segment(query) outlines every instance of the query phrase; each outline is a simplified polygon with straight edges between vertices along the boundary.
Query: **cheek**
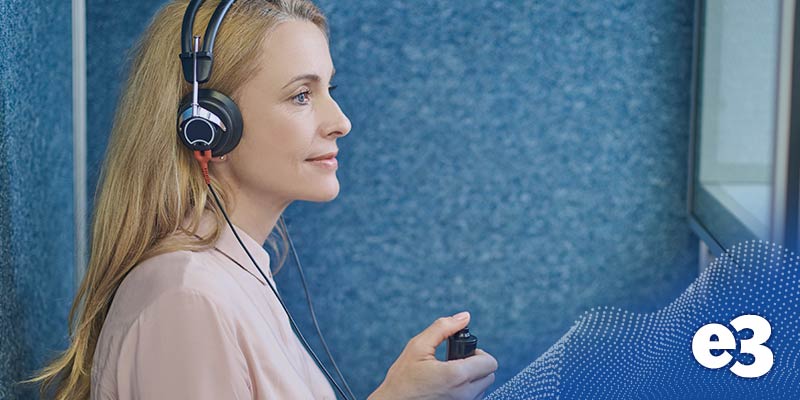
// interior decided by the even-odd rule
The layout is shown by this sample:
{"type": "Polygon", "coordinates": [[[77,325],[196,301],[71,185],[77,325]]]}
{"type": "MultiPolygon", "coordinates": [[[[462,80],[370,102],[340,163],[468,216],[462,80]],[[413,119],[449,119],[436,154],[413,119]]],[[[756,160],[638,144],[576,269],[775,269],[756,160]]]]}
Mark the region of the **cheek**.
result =
{"type": "Polygon", "coordinates": [[[311,124],[312,117],[307,115],[300,114],[298,115],[291,115],[273,119],[269,126],[268,132],[264,132],[269,136],[269,140],[274,152],[283,154],[284,161],[294,161],[301,164],[306,158],[311,157],[313,151],[320,151],[314,149],[312,145],[314,129],[311,124]]]}
{"type": "Polygon", "coordinates": [[[261,125],[267,128],[249,130],[243,137],[240,143],[243,155],[252,163],[287,173],[300,170],[306,164],[305,159],[311,155],[309,143],[312,138],[295,124],[291,124],[286,121],[268,123],[261,125]]]}
{"type": "Polygon", "coordinates": [[[304,160],[315,153],[332,147],[323,145],[315,146],[314,139],[314,115],[307,109],[297,109],[280,105],[245,114],[245,131],[239,146],[243,147],[242,152],[247,154],[248,164],[253,168],[260,165],[263,174],[265,168],[269,168],[277,174],[286,175],[306,174],[308,169],[311,165],[304,160]]]}

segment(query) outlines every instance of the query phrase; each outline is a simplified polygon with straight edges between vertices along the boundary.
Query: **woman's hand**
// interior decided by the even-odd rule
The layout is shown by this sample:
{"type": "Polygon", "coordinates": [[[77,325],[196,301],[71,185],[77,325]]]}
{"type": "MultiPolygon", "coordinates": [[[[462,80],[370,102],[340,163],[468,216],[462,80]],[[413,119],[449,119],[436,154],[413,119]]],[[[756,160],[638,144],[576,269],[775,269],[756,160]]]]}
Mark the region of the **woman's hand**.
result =
{"type": "Polygon", "coordinates": [[[468,325],[470,317],[468,312],[463,312],[453,316],[440,318],[423,331],[410,340],[398,358],[388,371],[385,380],[369,398],[371,400],[422,399],[447,399],[470,400],[482,397],[487,387],[494,383],[494,373],[497,368],[497,362],[490,354],[478,349],[473,356],[462,359],[443,362],[435,358],[435,348],[449,337],[468,325]]]}

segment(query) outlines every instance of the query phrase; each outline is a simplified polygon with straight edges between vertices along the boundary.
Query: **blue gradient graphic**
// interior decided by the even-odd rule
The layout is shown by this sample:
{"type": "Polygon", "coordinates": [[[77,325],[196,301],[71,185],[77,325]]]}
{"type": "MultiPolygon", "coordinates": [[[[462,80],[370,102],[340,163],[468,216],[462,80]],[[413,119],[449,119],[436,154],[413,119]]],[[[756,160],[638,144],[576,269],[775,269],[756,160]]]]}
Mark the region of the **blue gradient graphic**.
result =
{"type": "Polygon", "coordinates": [[[487,397],[492,400],[505,399],[800,399],[800,377],[798,372],[800,333],[798,314],[800,299],[800,257],[779,245],[761,241],[746,241],[738,244],[720,256],[670,305],[654,313],[634,313],[611,307],[595,308],[583,314],[563,337],[528,367],[487,397]],[[767,318],[773,331],[765,344],[774,353],[774,364],[769,372],[758,378],[741,378],[728,370],[733,363],[753,364],[753,355],[740,352],[740,340],[753,337],[753,331],[748,329],[738,332],[730,326],[730,321],[743,314],[754,314],[767,318]],[[734,357],[728,366],[718,369],[707,369],[696,361],[692,353],[692,337],[699,328],[710,323],[719,323],[729,328],[737,339],[737,349],[730,352],[734,357]]]}

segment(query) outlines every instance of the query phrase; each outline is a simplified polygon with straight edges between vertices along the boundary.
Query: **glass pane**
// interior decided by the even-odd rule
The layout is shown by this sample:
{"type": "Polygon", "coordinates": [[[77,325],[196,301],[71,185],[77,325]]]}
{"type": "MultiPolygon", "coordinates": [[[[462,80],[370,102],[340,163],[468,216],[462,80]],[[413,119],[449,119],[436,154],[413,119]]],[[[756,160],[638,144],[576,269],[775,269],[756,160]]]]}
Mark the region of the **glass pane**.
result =
{"type": "Polygon", "coordinates": [[[780,10],[780,1],[718,0],[706,2],[703,31],[703,45],[701,59],[700,103],[697,144],[698,179],[693,207],[698,218],[725,247],[739,241],[754,238],[769,239],[771,224],[772,168],[777,99],[780,10]]]}

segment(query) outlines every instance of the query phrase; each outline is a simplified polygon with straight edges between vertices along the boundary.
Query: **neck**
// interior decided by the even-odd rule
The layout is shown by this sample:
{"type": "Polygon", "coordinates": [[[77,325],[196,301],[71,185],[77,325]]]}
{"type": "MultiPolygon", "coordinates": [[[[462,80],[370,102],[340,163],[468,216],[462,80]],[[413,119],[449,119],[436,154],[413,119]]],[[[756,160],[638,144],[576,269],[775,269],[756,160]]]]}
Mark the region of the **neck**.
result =
{"type": "Polygon", "coordinates": [[[292,201],[281,200],[273,197],[261,195],[255,196],[243,191],[236,191],[233,199],[234,205],[229,213],[230,218],[232,223],[242,230],[258,243],[263,244],[266,240],[273,229],[282,213],[292,201]]]}

